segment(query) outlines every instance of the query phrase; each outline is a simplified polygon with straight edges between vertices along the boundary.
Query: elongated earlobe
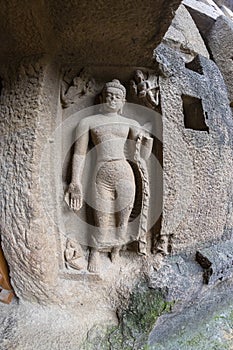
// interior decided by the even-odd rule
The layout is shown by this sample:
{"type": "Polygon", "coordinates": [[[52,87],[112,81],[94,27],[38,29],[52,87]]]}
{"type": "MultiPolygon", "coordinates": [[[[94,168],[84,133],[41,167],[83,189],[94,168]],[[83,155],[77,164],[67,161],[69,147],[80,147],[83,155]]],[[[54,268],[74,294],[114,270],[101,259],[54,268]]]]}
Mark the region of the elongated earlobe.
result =
{"type": "Polygon", "coordinates": [[[125,98],[124,100],[122,108],[117,112],[121,115],[123,114],[123,110],[126,100],[125,98]]]}
{"type": "Polygon", "coordinates": [[[99,111],[101,112],[99,113],[104,113],[104,100],[105,100],[102,92],[99,96],[99,100],[100,106],[101,104],[99,111]]]}

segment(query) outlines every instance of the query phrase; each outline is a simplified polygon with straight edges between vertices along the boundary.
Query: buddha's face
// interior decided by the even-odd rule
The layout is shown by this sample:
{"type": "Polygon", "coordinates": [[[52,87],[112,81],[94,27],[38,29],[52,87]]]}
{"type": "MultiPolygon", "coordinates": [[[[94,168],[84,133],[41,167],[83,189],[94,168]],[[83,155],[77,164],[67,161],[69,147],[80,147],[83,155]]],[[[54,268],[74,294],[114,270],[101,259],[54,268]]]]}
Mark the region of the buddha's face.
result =
{"type": "Polygon", "coordinates": [[[125,101],[124,96],[122,90],[119,89],[114,87],[108,87],[105,92],[104,97],[104,108],[106,112],[112,112],[112,113],[121,111],[124,105],[125,101]]]}

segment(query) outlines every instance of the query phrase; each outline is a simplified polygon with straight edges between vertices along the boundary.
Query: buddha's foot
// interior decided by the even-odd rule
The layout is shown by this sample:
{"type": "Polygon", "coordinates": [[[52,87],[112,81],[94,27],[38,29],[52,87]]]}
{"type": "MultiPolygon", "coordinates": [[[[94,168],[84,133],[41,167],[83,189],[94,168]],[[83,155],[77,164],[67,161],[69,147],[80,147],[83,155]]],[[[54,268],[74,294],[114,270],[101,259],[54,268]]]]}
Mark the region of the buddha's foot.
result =
{"type": "Polygon", "coordinates": [[[115,263],[118,259],[119,257],[120,247],[114,247],[111,251],[111,253],[110,258],[112,263],[115,263]]]}
{"type": "Polygon", "coordinates": [[[100,265],[100,255],[99,251],[95,250],[92,250],[90,253],[89,257],[88,266],[88,271],[92,273],[99,273],[100,265]]]}

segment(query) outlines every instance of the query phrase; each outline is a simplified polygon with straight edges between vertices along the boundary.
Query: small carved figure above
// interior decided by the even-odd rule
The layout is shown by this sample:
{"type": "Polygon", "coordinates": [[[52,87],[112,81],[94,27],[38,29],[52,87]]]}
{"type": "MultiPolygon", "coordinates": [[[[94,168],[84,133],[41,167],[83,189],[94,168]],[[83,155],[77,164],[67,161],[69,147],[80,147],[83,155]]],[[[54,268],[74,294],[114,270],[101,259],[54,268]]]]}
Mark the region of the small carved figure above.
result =
{"type": "Polygon", "coordinates": [[[82,70],[79,75],[74,77],[69,85],[64,79],[62,84],[61,91],[61,101],[63,108],[67,108],[68,107],[72,104],[74,104],[78,102],[80,98],[85,97],[83,96],[91,95],[95,96],[97,92],[101,91],[100,90],[97,85],[95,81],[92,77],[90,77],[89,73],[84,70],[82,70]]]}
{"type": "Polygon", "coordinates": [[[89,272],[96,273],[100,272],[100,252],[110,252],[112,262],[116,260],[123,246],[134,241],[138,241],[138,253],[146,254],[147,213],[149,205],[148,200],[150,193],[146,162],[152,151],[153,140],[148,131],[141,127],[137,121],[121,116],[122,110],[125,103],[126,92],[125,88],[118,80],[114,80],[105,84],[102,92],[103,112],[83,119],[78,123],[72,166],[72,179],[65,197],[66,202],[73,211],[78,211],[82,208],[84,201],[84,195],[81,180],[84,176],[84,165],[89,142],[93,143],[96,149],[97,159],[93,170],[92,181],[89,186],[92,190],[92,204],[95,228],[89,240],[90,251],[88,265],[89,272]],[[139,224],[138,232],[133,231],[133,238],[127,230],[131,213],[135,203],[136,192],[141,191],[141,218],[139,224]],[[139,187],[137,183],[131,163],[126,159],[125,148],[130,148],[134,148],[132,159],[141,179],[139,187]]]}
{"type": "Polygon", "coordinates": [[[134,74],[134,79],[130,81],[130,88],[132,96],[135,97],[138,102],[143,105],[149,108],[155,109],[159,104],[159,91],[158,78],[154,75],[150,75],[146,78],[144,73],[140,70],[136,70],[134,74]]]}

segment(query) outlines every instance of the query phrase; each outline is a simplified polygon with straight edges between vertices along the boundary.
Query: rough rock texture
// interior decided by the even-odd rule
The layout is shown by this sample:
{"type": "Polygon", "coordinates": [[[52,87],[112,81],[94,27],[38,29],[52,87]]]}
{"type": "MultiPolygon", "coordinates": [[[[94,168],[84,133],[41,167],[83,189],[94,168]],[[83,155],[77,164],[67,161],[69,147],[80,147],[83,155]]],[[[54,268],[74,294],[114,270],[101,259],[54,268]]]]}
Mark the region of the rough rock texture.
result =
{"type": "Polygon", "coordinates": [[[160,77],[161,97],[161,104],[163,115],[163,148],[164,166],[163,178],[164,184],[162,234],[170,236],[173,251],[193,249],[197,243],[218,240],[222,238],[227,219],[231,215],[227,204],[231,201],[232,185],[231,169],[232,165],[232,139],[231,135],[232,119],[227,93],[223,79],[215,63],[203,57],[199,57],[197,68],[201,66],[203,74],[198,73],[192,69],[187,68],[183,59],[172,50],[162,45],[154,52],[160,62],[167,77],[160,77]],[[193,125],[184,124],[189,118],[193,121],[195,112],[198,116],[193,125]],[[192,108],[189,113],[189,105],[192,104],[192,108]]]}
{"type": "Polygon", "coordinates": [[[221,9],[225,16],[232,20],[233,20],[233,11],[232,11],[227,7],[223,5],[222,7],[221,5],[221,9]]]}
{"type": "Polygon", "coordinates": [[[96,324],[86,335],[83,331],[83,326],[76,328],[80,323],[80,314],[72,308],[65,306],[61,308],[54,305],[45,307],[15,301],[9,306],[0,303],[0,350],[7,350],[15,349],[20,350],[42,350],[53,349],[76,350],[74,349],[91,350],[151,349],[172,350],[177,349],[186,350],[231,349],[232,341],[232,296],[233,286],[231,280],[207,286],[202,283],[202,268],[195,262],[194,257],[187,254],[183,254],[167,258],[162,269],[157,273],[152,272],[149,281],[140,282],[135,287],[124,310],[118,310],[118,317],[120,324],[109,323],[104,326],[100,321],[96,320],[96,324]]]}
{"type": "Polygon", "coordinates": [[[61,121],[60,88],[60,67],[63,61],[75,61],[77,65],[92,63],[114,65],[133,63],[146,65],[153,60],[153,48],[161,39],[170,24],[173,14],[180,2],[176,0],[169,3],[152,1],[148,3],[133,3],[117,2],[110,6],[101,2],[81,2],[75,1],[63,2],[30,3],[26,9],[23,2],[10,1],[1,6],[1,26],[4,36],[1,40],[1,66],[0,73],[2,86],[1,97],[1,183],[1,237],[3,249],[10,268],[12,283],[18,297],[43,302],[64,300],[64,292],[58,278],[59,258],[62,254],[56,226],[59,220],[57,184],[54,180],[54,173],[60,171],[62,167],[54,153],[46,154],[42,159],[43,149],[47,140],[53,145],[52,132],[61,121]],[[46,196],[46,209],[41,199],[46,194],[41,189],[47,186],[40,186],[40,181],[45,178],[53,196],[46,196]],[[43,170],[47,176],[41,177],[43,170]],[[42,169],[40,166],[43,159],[42,169]]]}
{"type": "Polygon", "coordinates": [[[232,12],[233,10],[233,5],[232,0],[215,0],[216,4],[221,8],[221,6],[225,6],[231,10],[232,12]]]}
{"type": "Polygon", "coordinates": [[[18,1],[10,0],[1,5],[0,23],[1,41],[0,60],[44,53],[55,55],[62,55],[64,62],[71,60],[78,62],[82,65],[95,64],[119,65],[134,64],[139,66],[148,64],[152,57],[153,48],[159,44],[173,17],[173,13],[181,2],[181,0],[163,1],[151,0],[146,2],[136,1],[114,1],[110,2],[96,1],[65,1],[29,2],[26,7],[24,0],[18,1]]]}
{"type": "Polygon", "coordinates": [[[209,54],[206,48],[202,38],[191,16],[187,10],[184,5],[180,5],[173,20],[171,25],[165,35],[163,41],[166,45],[182,53],[184,58],[188,61],[193,59],[198,53],[205,57],[209,58],[209,54]]]}
{"type": "Polygon", "coordinates": [[[232,280],[218,283],[211,287],[202,284],[202,273],[193,260],[183,255],[173,257],[167,261],[165,266],[155,278],[156,284],[163,274],[163,282],[160,288],[169,289],[170,293],[169,300],[174,300],[174,305],[171,313],[162,315],[157,322],[149,338],[149,349],[170,350],[197,350],[232,349],[232,291],[233,287],[232,280]]]}
{"type": "Polygon", "coordinates": [[[233,37],[233,22],[229,19],[221,15],[216,21],[207,37],[209,47],[211,51],[213,58],[218,66],[224,78],[228,91],[229,98],[231,103],[233,100],[233,49],[232,45],[233,37]]]}
{"type": "MultiPolygon", "coordinates": [[[[155,52],[154,58],[158,63],[153,66],[152,49],[162,38],[180,1],[115,2],[110,6],[101,2],[56,1],[31,3],[26,8],[22,2],[11,0],[2,5],[1,27],[6,33],[1,37],[0,72],[2,86],[0,106],[1,118],[0,158],[2,187],[0,203],[1,221],[1,243],[10,268],[12,284],[20,301],[8,306],[0,305],[0,350],[55,349],[170,349],[223,349],[232,343],[232,305],[232,280],[219,281],[217,277],[210,286],[203,284],[203,269],[195,260],[196,250],[215,253],[219,251],[219,242],[223,239],[229,244],[233,233],[232,180],[232,117],[224,81],[215,63],[209,60],[202,42],[188,49],[195,58],[187,64],[181,54],[162,44],[155,52]],[[160,107],[163,117],[163,175],[164,191],[163,196],[162,239],[168,240],[172,255],[164,260],[164,264],[158,272],[155,256],[143,257],[131,252],[122,252],[117,265],[111,264],[109,257],[103,258],[103,273],[99,276],[76,275],[70,270],[62,271],[63,248],[58,229],[63,195],[56,191],[60,185],[54,179],[57,172],[62,183],[61,144],[55,150],[53,130],[70,114],[61,110],[60,91],[64,69],[80,71],[83,66],[93,65],[93,71],[126,81],[137,66],[159,68],[160,107]],[[47,306],[22,303],[23,299],[38,302],[47,306]],[[46,208],[40,197],[45,197],[46,187],[53,190],[46,194],[46,208]],[[51,146],[51,153],[43,150],[47,140],[51,146]],[[194,55],[200,51],[207,56],[194,55]],[[40,186],[42,178],[46,182],[40,186]]],[[[218,14],[209,11],[203,4],[199,19],[203,26],[203,33],[212,26],[218,14]]],[[[180,40],[173,37],[179,43],[176,48],[183,51],[183,39],[192,40],[183,23],[175,24],[183,34],[180,40]]],[[[191,22],[185,10],[178,11],[179,22],[184,21],[182,14],[191,22]]]]}
{"type": "Polygon", "coordinates": [[[208,5],[218,13],[220,14],[218,15],[222,15],[223,14],[220,8],[216,2],[217,1],[211,0],[202,0],[202,2],[208,5]]]}
{"type": "Polygon", "coordinates": [[[232,241],[223,242],[216,247],[210,247],[202,249],[197,251],[196,256],[196,260],[203,268],[203,282],[208,284],[215,283],[218,281],[222,281],[232,277],[233,271],[233,260],[232,241]]]}
{"type": "Polygon", "coordinates": [[[183,3],[189,11],[197,26],[197,27],[201,33],[205,35],[210,29],[215,22],[215,21],[220,15],[224,15],[220,9],[216,10],[216,7],[213,7],[203,1],[193,0],[184,0],[183,3]]]}
{"type": "MultiPolygon", "coordinates": [[[[1,75],[4,81],[1,96],[1,166],[1,233],[2,246],[11,271],[11,281],[18,296],[31,299],[48,299],[51,294],[47,284],[53,285],[57,278],[56,243],[54,236],[56,230],[46,218],[41,204],[40,181],[39,183],[41,151],[55,121],[51,116],[53,108],[48,98],[53,96],[48,79],[51,70],[43,58],[25,59],[17,67],[1,67],[1,75]]],[[[51,165],[46,170],[51,171],[51,165]]],[[[57,78],[54,74],[53,79],[57,78]]]]}

